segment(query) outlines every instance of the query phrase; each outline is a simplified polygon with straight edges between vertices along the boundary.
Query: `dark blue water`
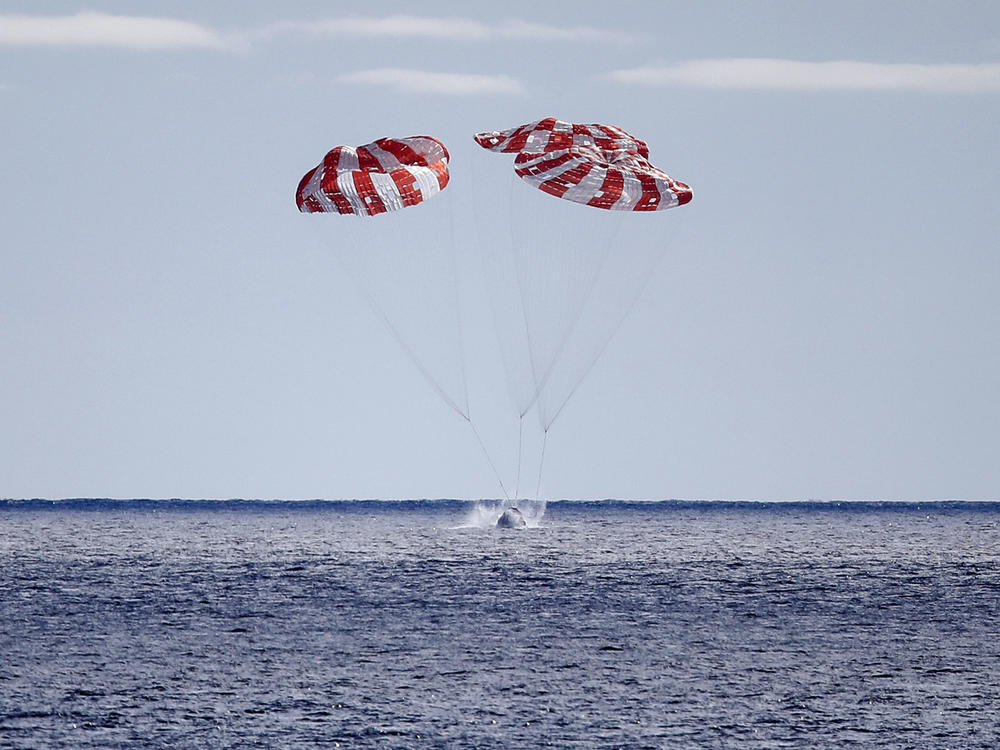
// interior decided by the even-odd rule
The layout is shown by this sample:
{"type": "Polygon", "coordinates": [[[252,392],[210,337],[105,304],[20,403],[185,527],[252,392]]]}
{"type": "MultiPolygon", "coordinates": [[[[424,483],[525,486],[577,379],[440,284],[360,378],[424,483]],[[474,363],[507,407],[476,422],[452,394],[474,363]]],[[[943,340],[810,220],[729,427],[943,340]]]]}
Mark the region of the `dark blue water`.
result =
{"type": "Polygon", "coordinates": [[[930,504],[550,503],[539,527],[506,531],[470,525],[472,505],[458,502],[334,503],[0,501],[0,748],[533,748],[1000,748],[1000,504],[930,504]]]}

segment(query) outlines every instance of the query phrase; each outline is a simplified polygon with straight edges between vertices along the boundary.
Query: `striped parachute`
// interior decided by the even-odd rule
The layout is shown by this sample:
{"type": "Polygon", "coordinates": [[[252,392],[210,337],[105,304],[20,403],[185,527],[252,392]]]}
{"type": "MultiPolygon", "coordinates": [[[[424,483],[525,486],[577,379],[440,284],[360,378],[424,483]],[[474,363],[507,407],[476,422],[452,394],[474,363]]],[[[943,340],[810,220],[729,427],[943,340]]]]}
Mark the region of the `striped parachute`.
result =
{"type": "Polygon", "coordinates": [[[483,246],[488,290],[509,392],[520,420],[519,437],[525,415],[536,412],[541,432],[526,437],[539,445],[536,497],[540,491],[547,433],[614,337],[668,249],[675,246],[675,222],[664,224],[664,210],[691,202],[692,189],[649,162],[649,146],[619,126],[600,124],[575,124],[550,117],[509,129],[477,133],[473,138],[484,150],[515,155],[513,172],[504,164],[483,164],[482,171],[498,169],[490,180],[495,189],[475,201],[479,212],[493,214],[479,223],[487,227],[502,227],[504,231],[484,232],[479,244],[483,246]],[[554,202],[542,192],[563,199],[554,202]]]}
{"type": "Polygon", "coordinates": [[[405,138],[383,138],[359,147],[337,146],[326,155],[321,163],[303,176],[296,193],[296,202],[300,211],[307,213],[333,213],[372,216],[419,204],[443,190],[448,183],[449,154],[443,143],[429,136],[414,136],[405,138]]]}
{"type": "Polygon", "coordinates": [[[382,138],[362,146],[337,146],[301,178],[294,197],[299,211],[310,217],[302,223],[312,228],[414,366],[443,401],[471,425],[468,391],[464,366],[456,264],[452,232],[454,191],[438,196],[450,182],[449,151],[439,139],[424,135],[401,138],[382,138]],[[373,221],[342,221],[341,215],[379,218],[373,221]]]}
{"type": "Polygon", "coordinates": [[[630,211],[658,211],[689,203],[693,194],[689,186],[672,178],[650,162],[648,145],[617,126],[597,124],[573,124],[551,117],[507,130],[480,133],[475,136],[476,143],[489,150],[516,154],[515,173],[530,184],[554,196],[603,209],[630,211]]]}

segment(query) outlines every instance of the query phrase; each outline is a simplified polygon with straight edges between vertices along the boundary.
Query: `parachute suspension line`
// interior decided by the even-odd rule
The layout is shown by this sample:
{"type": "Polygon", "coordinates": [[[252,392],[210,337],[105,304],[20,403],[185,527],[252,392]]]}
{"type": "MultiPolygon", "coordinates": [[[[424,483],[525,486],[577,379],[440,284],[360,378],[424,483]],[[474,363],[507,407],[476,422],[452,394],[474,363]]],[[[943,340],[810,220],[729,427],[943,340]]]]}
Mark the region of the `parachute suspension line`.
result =
{"type": "MultiPolygon", "coordinates": [[[[540,423],[546,430],[553,420],[548,418],[542,395],[585,314],[594,291],[601,280],[622,224],[624,212],[609,212],[606,232],[597,232],[592,241],[596,253],[591,264],[581,263],[576,270],[591,269],[575,279],[584,291],[567,310],[560,325],[561,334],[554,341],[554,349],[550,345],[547,361],[542,355],[530,322],[529,281],[530,269],[525,267],[514,233],[514,227],[524,222],[515,213],[516,203],[523,210],[533,208],[538,219],[548,197],[528,196],[526,191],[521,201],[517,201],[515,185],[519,182],[513,173],[510,178],[510,198],[508,202],[510,217],[511,246],[523,320],[525,341],[527,345],[534,395],[523,407],[522,417],[537,404],[540,423]]],[[[542,273],[547,279],[566,275],[570,268],[553,266],[555,260],[540,252],[536,260],[547,267],[542,273]]]]}
{"type": "Polygon", "coordinates": [[[511,498],[500,475],[480,434],[473,421],[466,415],[465,419],[470,426],[484,454],[488,463],[491,468],[503,494],[505,501],[510,502],[511,498]]]}
{"type": "Polygon", "coordinates": [[[658,264],[662,255],[654,261],[651,271],[644,276],[638,291],[614,323],[610,332],[605,341],[587,364],[583,373],[555,411],[544,428],[546,432],[560,414],[615,337],[632,310],[642,296],[652,276],[652,272],[658,264]]]}
{"type": "Polygon", "coordinates": [[[450,252],[450,266],[455,294],[455,306],[457,317],[459,356],[466,411],[463,416],[469,425],[496,479],[506,501],[510,502],[510,496],[499,472],[471,416],[471,408],[469,400],[468,378],[466,366],[466,355],[464,341],[464,331],[462,311],[461,288],[459,282],[459,273],[457,257],[457,244],[455,240],[455,220],[453,212],[449,212],[450,252]]]}
{"type": "Polygon", "coordinates": [[[545,427],[543,431],[543,436],[539,464],[538,474],[535,491],[534,499],[537,501],[539,497],[542,478],[543,465],[544,465],[545,452],[547,441],[548,427],[545,427]]]}
{"type": "MultiPolygon", "coordinates": [[[[608,239],[599,258],[598,266],[587,284],[587,291],[571,313],[565,333],[558,345],[550,366],[544,374],[540,382],[536,380],[536,401],[548,382],[557,363],[581,320],[589,298],[597,284],[609,256],[614,239],[620,226],[621,217],[615,217],[614,231],[612,237],[608,239]]],[[[552,420],[546,425],[543,418],[546,431],[552,420]]],[[[540,417],[544,411],[539,409],[540,417]]]]}
{"type": "Polygon", "coordinates": [[[521,478],[522,453],[523,439],[523,428],[524,414],[522,413],[519,417],[518,444],[517,451],[517,458],[516,481],[514,493],[514,499],[516,500],[519,496],[519,490],[521,478]]]}
{"type": "Polygon", "coordinates": [[[514,197],[518,180],[512,171],[509,178],[510,195],[507,202],[508,210],[508,219],[507,226],[509,227],[511,256],[514,263],[514,274],[517,281],[522,323],[524,330],[524,334],[532,376],[532,381],[535,385],[535,395],[520,409],[519,418],[523,422],[523,418],[538,398],[540,389],[534,354],[536,346],[531,335],[531,327],[529,323],[524,276],[524,270],[517,251],[517,239],[514,234],[514,227],[518,219],[515,215],[515,204],[514,197]]]}
{"type": "Polygon", "coordinates": [[[455,240],[455,222],[454,211],[448,210],[449,224],[449,257],[454,293],[454,301],[456,314],[457,338],[459,357],[459,363],[465,408],[467,419],[471,412],[469,398],[468,373],[466,367],[466,356],[464,340],[464,332],[461,294],[457,256],[457,244],[455,240]]]}
{"type": "Polygon", "coordinates": [[[365,297],[370,307],[377,315],[393,338],[404,352],[409,360],[419,371],[441,399],[448,406],[464,419],[469,420],[468,404],[464,409],[453,400],[426,367],[400,333],[361,276],[354,271],[346,261],[338,257],[338,261],[347,274],[353,278],[365,297]]]}

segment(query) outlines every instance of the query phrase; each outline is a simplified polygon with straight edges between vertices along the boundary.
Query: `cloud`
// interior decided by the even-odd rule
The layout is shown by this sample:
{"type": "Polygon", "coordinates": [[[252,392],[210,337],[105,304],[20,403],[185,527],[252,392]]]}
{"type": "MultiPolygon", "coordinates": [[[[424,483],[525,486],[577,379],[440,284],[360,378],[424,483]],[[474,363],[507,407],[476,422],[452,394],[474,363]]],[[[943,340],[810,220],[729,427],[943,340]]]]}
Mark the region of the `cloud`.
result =
{"type": "Polygon", "coordinates": [[[281,33],[294,33],[314,36],[408,38],[464,42],[477,42],[501,39],[510,40],[623,44],[636,40],[636,36],[625,32],[582,26],[568,27],[544,25],[514,19],[495,24],[459,17],[435,17],[404,15],[393,15],[384,17],[358,16],[331,18],[310,22],[280,22],[267,27],[259,33],[266,36],[281,33]]]}
{"type": "Polygon", "coordinates": [[[564,27],[556,27],[516,20],[508,20],[493,28],[495,36],[507,39],[538,41],[573,42],[627,44],[639,41],[640,35],[609,29],[600,29],[586,26],[564,27]]]}
{"type": "Polygon", "coordinates": [[[915,91],[952,93],[977,93],[1000,92],[1000,64],[942,64],[934,65],[912,64],[884,64],[847,61],[811,62],[777,59],[706,59],[671,64],[657,65],[616,71],[606,74],[602,78],[620,83],[661,87],[683,87],[748,90],[821,91],[915,91]]]}
{"type": "Polygon", "coordinates": [[[336,79],[339,83],[385,86],[404,93],[422,93],[456,95],[499,94],[516,95],[524,92],[524,88],[518,80],[506,75],[490,75],[428,72],[424,71],[393,68],[383,68],[339,75],[336,79]]]}
{"type": "Polygon", "coordinates": [[[197,48],[220,49],[232,47],[230,41],[215,31],[194,23],[173,19],[153,17],[114,15],[86,11],[66,16],[0,15],[0,46],[91,47],[113,47],[140,50],[163,50],[181,48],[197,48]]]}
{"type": "Polygon", "coordinates": [[[258,28],[227,34],[193,22],[161,17],[116,15],[84,10],[74,15],[54,16],[14,14],[0,14],[0,46],[71,47],[109,47],[151,51],[184,48],[231,49],[244,48],[254,40],[263,40],[283,34],[324,38],[332,37],[434,40],[452,42],[485,42],[499,40],[625,44],[636,41],[639,37],[625,32],[584,26],[552,26],[513,19],[493,24],[462,17],[435,17],[397,14],[386,16],[350,16],[307,21],[282,21],[258,28]]]}
{"type": "Polygon", "coordinates": [[[383,17],[354,16],[339,18],[331,18],[308,22],[280,22],[264,28],[264,33],[292,33],[317,36],[416,38],[462,41],[477,41],[490,37],[490,28],[485,24],[469,19],[449,17],[434,18],[405,15],[394,15],[383,17]]]}

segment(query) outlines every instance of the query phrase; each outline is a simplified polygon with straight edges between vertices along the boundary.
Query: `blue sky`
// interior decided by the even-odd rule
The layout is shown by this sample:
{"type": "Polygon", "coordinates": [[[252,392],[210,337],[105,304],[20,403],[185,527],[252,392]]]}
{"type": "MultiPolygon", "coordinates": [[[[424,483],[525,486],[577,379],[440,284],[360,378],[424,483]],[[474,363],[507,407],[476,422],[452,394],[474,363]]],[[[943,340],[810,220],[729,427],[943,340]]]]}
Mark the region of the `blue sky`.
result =
{"type": "MultiPolygon", "coordinates": [[[[498,485],[466,423],[446,407],[392,340],[334,258],[338,237],[320,238],[293,206],[296,182],[331,146],[420,133],[436,135],[452,149],[453,181],[446,194],[460,249],[481,242],[465,212],[475,212],[473,181],[489,179],[497,156],[477,150],[471,135],[554,115],[569,121],[616,123],[649,142],[653,162],[694,187],[694,201],[629,234],[630,241],[663,245],[663,258],[632,313],[548,433],[542,488],[546,497],[853,499],[997,498],[1000,493],[1000,213],[1000,6],[993,2],[636,2],[602,3],[380,3],[361,10],[349,3],[1,3],[0,31],[0,497],[493,497],[498,485]]],[[[476,390],[483,437],[508,482],[517,427],[501,394],[476,390]]]]}

